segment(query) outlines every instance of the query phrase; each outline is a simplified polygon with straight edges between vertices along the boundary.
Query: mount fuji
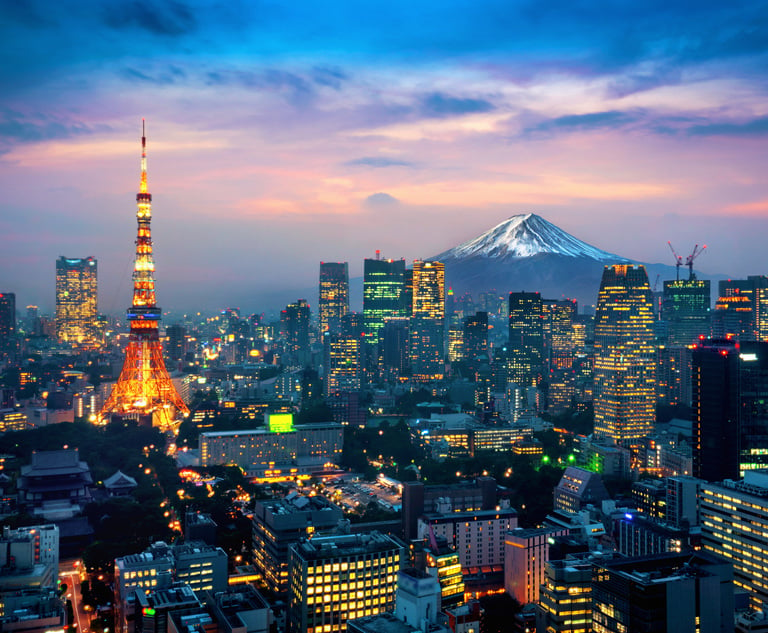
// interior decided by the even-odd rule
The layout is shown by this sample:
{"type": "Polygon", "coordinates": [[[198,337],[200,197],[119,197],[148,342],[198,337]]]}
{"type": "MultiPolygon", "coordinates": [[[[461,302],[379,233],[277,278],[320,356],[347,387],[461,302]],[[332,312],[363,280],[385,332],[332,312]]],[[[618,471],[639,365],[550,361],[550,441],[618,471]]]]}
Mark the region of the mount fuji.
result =
{"type": "MultiPolygon", "coordinates": [[[[511,217],[477,237],[428,259],[445,263],[446,283],[457,296],[470,291],[476,298],[479,293],[493,290],[503,296],[512,291],[539,291],[544,298],[555,299],[566,297],[577,299],[581,305],[593,305],[596,301],[604,266],[618,263],[633,264],[641,263],[600,249],[576,238],[536,214],[529,213],[511,217]]],[[[657,274],[666,279],[675,278],[674,266],[655,264],[647,267],[651,287],[657,274]]]]}

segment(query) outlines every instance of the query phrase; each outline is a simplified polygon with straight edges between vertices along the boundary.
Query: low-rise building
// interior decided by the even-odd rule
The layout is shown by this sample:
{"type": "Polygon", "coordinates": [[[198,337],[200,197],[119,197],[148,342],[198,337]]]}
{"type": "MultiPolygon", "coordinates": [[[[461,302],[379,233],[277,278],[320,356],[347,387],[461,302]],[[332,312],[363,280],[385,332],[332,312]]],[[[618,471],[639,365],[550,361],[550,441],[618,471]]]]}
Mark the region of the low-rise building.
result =
{"type": "Polygon", "coordinates": [[[405,545],[393,536],[373,532],[366,534],[318,537],[291,545],[289,563],[289,584],[287,633],[335,633],[345,631],[347,620],[392,611],[394,607],[398,573],[407,557],[405,545]]]}

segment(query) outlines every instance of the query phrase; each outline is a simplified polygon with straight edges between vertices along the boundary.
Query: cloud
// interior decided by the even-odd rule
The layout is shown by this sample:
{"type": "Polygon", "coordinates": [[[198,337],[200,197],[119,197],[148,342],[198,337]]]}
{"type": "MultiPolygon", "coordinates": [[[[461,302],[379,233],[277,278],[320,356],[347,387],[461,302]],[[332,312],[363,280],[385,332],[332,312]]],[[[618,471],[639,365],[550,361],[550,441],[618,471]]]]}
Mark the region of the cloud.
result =
{"type": "Polygon", "coordinates": [[[421,100],[421,113],[425,116],[438,118],[477,113],[483,113],[492,111],[496,109],[492,103],[483,99],[467,98],[458,98],[436,92],[425,96],[421,100]]]}
{"type": "Polygon", "coordinates": [[[348,75],[338,68],[322,67],[316,67],[312,69],[311,77],[314,82],[319,85],[332,88],[336,90],[341,89],[343,83],[349,78],[348,75]]]}
{"type": "Polygon", "coordinates": [[[390,207],[401,203],[398,199],[385,192],[379,192],[368,196],[365,200],[365,205],[372,208],[377,208],[390,207]]]}
{"type": "Polygon", "coordinates": [[[768,116],[758,118],[742,123],[726,123],[726,122],[695,125],[688,128],[687,133],[692,136],[763,136],[768,134],[768,116]]]}
{"type": "Polygon", "coordinates": [[[226,69],[209,71],[205,73],[204,80],[206,84],[214,86],[225,86],[230,85],[243,87],[248,90],[274,92],[283,94],[293,105],[303,105],[310,101],[316,96],[315,81],[310,80],[299,74],[281,69],[270,68],[259,71],[249,71],[226,69]]]}
{"type": "Polygon", "coordinates": [[[397,159],[393,159],[385,157],[362,157],[343,163],[348,166],[364,166],[377,168],[394,167],[400,166],[403,167],[415,167],[415,164],[411,162],[397,159]]]}
{"type": "Polygon", "coordinates": [[[179,80],[186,78],[186,72],[180,68],[175,66],[169,66],[167,70],[154,74],[142,71],[132,67],[127,67],[118,71],[120,76],[131,81],[137,81],[161,85],[167,85],[175,83],[179,80]]]}
{"type": "Polygon", "coordinates": [[[554,132],[560,130],[567,132],[572,131],[585,131],[601,129],[615,129],[637,120],[638,115],[620,111],[605,111],[592,113],[573,115],[567,115],[543,121],[536,125],[525,130],[525,134],[545,132],[554,132]]]}
{"type": "Polygon", "coordinates": [[[6,109],[0,112],[0,147],[7,151],[9,144],[20,142],[35,142],[54,139],[70,138],[70,137],[90,134],[96,131],[108,130],[108,126],[89,126],[79,121],[68,121],[63,119],[39,115],[37,118],[30,117],[19,112],[6,109]]]}
{"type": "Polygon", "coordinates": [[[141,29],[156,35],[177,37],[188,33],[196,28],[196,19],[191,9],[180,2],[170,1],[152,4],[138,1],[107,2],[103,15],[104,23],[114,29],[122,29],[129,27],[141,29]]]}

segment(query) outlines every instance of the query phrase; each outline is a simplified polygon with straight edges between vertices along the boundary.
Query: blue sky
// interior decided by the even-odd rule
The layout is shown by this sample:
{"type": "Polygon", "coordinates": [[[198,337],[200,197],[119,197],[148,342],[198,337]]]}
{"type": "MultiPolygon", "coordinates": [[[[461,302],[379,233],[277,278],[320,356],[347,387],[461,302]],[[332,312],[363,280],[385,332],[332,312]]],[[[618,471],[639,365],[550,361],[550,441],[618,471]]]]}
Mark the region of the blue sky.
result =
{"type": "Polygon", "coordinates": [[[641,261],[669,261],[668,239],[682,252],[706,242],[700,269],[735,276],[768,273],[764,242],[768,221],[768,98],[768,4],[764,2],[387,2],[71,2],[11,1],[0,6],[3,97],[0,103],[0,184],[2,188],[0,290],[17,292],[17,302],[52,309],[55,258],[94,255],[99,261],[101,310],[119,313],[129,302],[140,121],[147,118],[159,303],[165,308],[213,310],[233,305],[256,311],[277,287],[308,288],[315,284],[318,261],[348,260],[353,275],[376,249],[391,257],[428,257],[473,236],[513,214],[533,211],[598,247],[641,261]]]}

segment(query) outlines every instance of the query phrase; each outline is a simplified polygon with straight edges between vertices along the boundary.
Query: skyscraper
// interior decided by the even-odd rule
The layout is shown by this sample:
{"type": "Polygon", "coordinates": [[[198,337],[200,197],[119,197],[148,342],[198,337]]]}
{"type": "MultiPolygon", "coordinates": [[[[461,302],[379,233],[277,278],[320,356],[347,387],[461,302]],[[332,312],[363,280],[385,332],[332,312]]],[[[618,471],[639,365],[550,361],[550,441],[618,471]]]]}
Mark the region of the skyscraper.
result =
{"type": "Polygon", "coordinates": [[[662,316],[667,325],[667,340],[669,346],[681,346],[693,344],[701,336],[709,337],[711,331],[710,288],[710,280],[699,280],[695,278],[684,280],[664,281],[662,316]]]}
{"type": "Polygon", "coordinates": [[[177,426],[176,414],[189,415],[189,410],[174,386],[165,366],[158,327],[162,312],[156,303],[154,281],[154,264],[152,255],[151,222],[151,195],[147,189],[146,137],[142,128],[142,148],[140,189],[137,195],[137,229],[136,250],[133,277],[133,294],[132,305],[126,314],[130,325],[130,336],[121,373],[99,415],[101,421],[105,422],[113,415],[135,418],[163,429],[171,429],[177,426]]]}
{"type": "Polygon", "coordinates": [[[288,305],[281,313],[281,333],[285,341],[286,359],[288,365],[305,366],[310,360],[310,340],[309,336],[310,322],[310,306],[304,299],[299,299],[296,303],[288,305]]]}
{"type": "Polygon", "coordinates": [[[57,335],[60,341],[78,346],[89,347],[94,346],[96,339],[95,333],[97,310],[97,262],[93,257],[81,258],[68,258],[61,256],[56,262],[56,311],[55,316],[57,335]]]}
{"type": "Polygon", "coordinates": [[[443,263],[416,260],[413,265],[413,296],[411,324],[411,363],[414,377],[426,380],[442,378],[444,373],[445,339],[445,275],[443,263]]]}
{"type": "Polygon", "coordinates": [[[349,294],[348,263],[326,262],[321,262],[319,280],[319,318],[321,335],[327,332],[339,333],[341,329],[341,320],[349,311],[349,294]]]}
{"type": "Polygon", "coordinates": [[[470,316],[465,317],[463,325],[463,354],[464,360],[472,366],[477,366],[490,363],[488,339],[488,312],[484,311],[480,311],[470,316]]]}
{"type": "Polygon", "coordinates": [[[328,332],[324,338],[325,368],[325,391],[327,396],[337,392],[352,392],[360,390],[362,377],[361,356],[362,337],[357,333],[343,331],[339,333],[328,332]]]}
{"type": "Polygon", "coordinates": [[[4,353],[11,353],[15,351],[16,343],[16,318],[15,293],[0,293],[0,356],[4,353]]]}
{"type": "Polygon", "coordinates": [[[364,285],[363,308],[364,330],[367,344],[378,345],[380,332],[383,327],[386,318],[407,316],[405,301],[405,260],[364,259],[364,285]]]}
{"type": "Polygon", "coordinates": [[[597,436],[611,438],[619,444],[633,446],[652,429],[655,419],[655,359],[652,295],[644,265],[622,265],[605,266],[598,297],[595,319],[594,403],[594,431],[597,436]]]}
{"type": "Polygon", "coordinates": [[[754,285],[750,280],[721,280],[718,285],[718,294],[712,319],[712,336],[716,339],[734,338],[740,340],[754,340],[755,334],[754,285]]]}
{"type": "Polygon", "coordinates": [[[550,369],[566,369],[572,366],[575,347],[573,333],[573,322],[577,314],[577,301],[570,299],[562,300],[543,300],[542,304],[543,316],[543,330],[546,367],[550,369]]]}
{"type": "Polygon", "coordinates": [[[694,419],[693,432],[693,476],[709,481],[741,478],[746,471],[768,467],[768,343],[759,342],[708,341],[694,348],[692,356],[693,374],[692,378],[694,419]]]}
{"type": "Polygon", "coordinates": [[[538,385],[543,373],[543,353],[544,349],[543,328],[543,312],[541,294],[537,292],[512,292],[509,296],[509,322],[508,367],[509,381],[517,384],[522,388],[538,385]]]}

